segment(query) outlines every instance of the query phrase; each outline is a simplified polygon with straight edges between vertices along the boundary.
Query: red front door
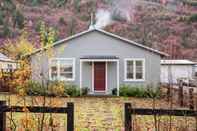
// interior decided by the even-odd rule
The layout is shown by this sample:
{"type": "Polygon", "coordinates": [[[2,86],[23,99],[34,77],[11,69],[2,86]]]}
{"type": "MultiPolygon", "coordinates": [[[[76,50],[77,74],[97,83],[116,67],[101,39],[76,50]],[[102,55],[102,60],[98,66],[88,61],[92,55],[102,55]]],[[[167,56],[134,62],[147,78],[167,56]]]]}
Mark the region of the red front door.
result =
{"type": "Polygon", "coordinates": [[[95,62],[94,65],[94,90],[97,91],[105,91],[105,85],[106,81],[105,74],[106,69],[105,66],[105,62],[95,62]]]}

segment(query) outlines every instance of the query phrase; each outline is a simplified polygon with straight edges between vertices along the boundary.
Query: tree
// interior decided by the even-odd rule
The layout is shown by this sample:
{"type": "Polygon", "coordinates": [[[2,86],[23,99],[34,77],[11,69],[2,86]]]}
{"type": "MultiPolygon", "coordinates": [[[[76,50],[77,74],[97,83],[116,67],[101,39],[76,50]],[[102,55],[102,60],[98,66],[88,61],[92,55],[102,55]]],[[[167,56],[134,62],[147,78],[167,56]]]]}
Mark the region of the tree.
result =
{"type": "Polygon", "coordinates": [[[15,3],[11,0],[5,0],[0,2],[0,25],[3,25],[1,30],[1,27],[0,29],[0,33],[5,37],[12,37],[11,32],[14,32],[16,28],[21,29],[23,29],[24,25],[25,18],[24,17],[22,13],[19,9],[20,8],[17,8],[15,3]],[[8,33],[8,29],[7,31],[8,28],[10,33],[8,33]]]}
{"type": "Polygon", "coordinates": [[[20,11],[19,10],[15,10],[17,11],[14,11],[13,16],[13,26],[16,27],[16,25],[19,29],[23,29],[24,25],[24,17],[20,11]]]}
{"type": "Polygon", "coordinates": [[[52,27],[50,27],[46,26],[45,22],[42,21],[40,27],[40,29],[39,34],[40,32],[41,47],[49,46],[53,44],[58,38],[58,34],[56,30],[52,27]]]}
{"type": "Polygon", "coordinates": [[[12,40],[8,40],[3,44],[5,44],[4,48],[8,51],[6,52],[9,52],[11,57],[15,59],[21,59],[22,57],[23,56],[28,53],[33,52],[35,49],[34,45],[28,40],[28,34],[25,32],[23,32],[16,41],[12,40]]]}

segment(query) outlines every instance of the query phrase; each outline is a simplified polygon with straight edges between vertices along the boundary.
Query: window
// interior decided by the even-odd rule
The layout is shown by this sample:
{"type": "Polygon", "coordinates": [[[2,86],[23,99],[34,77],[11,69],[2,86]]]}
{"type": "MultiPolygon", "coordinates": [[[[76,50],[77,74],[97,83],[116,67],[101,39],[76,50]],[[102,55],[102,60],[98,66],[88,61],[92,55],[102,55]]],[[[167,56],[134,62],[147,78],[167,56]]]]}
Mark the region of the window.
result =
{"type": "Polygon", "coordinates": [[[134,79],[134,61],[127,61],[127,78],[132,79],[134,79]]]}
{"type": "Polygon", "coordinates": [[[7,64],[7,71],[13,71],[13,65],[11,64],[7,64]]]}
{"type": "Polygon", "coordinates": [[[74,65],[74,59],[70,58],[54,58],[56,59],[51,59],[50,64],[50,80],[61,80],[70,81],[74,80],[74,69],[75,71],[74,67],[75,63],[74,65]]]}
{"type": "Polygon", "coordinates": [[[51,60],[51,62],[50,67],[51,65],[50,70],[51,70],[50,75],[51,76],[50,79],[53,80],[57,80],[58,76],[58,61],[56,60],[51,60]]]}
{"type": "Polygon", "coordinates": [[[125,80],[128,81],[139,81],[137,80],[141,81],[145,79],[145,60],[143,59],[126,59],[125,62],[125,80]]]}

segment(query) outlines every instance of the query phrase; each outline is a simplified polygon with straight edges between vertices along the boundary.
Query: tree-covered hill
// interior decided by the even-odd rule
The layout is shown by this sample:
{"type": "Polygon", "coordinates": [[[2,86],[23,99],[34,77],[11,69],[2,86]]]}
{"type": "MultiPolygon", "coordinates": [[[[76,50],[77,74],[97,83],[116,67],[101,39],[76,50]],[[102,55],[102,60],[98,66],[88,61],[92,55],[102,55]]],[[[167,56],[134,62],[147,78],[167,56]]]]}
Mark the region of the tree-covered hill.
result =
{"type": "Polygon", "coordinates": [[[95,14],[94,19],[95,26],[98,28],[102,28],[108,31],[127,38],[170,54],[172,58],[182,58],[197,59],[197,0],[131,0],[81,0],[4,0],[0,2],[0,45],[3,46],[4,42],[9,39],[13,40],[19,36],[24,29],[29,33],[29,39],[39,47],[39,33],[41,25],[44,22],[47,27],[51,27],[56,33],[57,40],[88,29],[91,13],[95,14]]]}

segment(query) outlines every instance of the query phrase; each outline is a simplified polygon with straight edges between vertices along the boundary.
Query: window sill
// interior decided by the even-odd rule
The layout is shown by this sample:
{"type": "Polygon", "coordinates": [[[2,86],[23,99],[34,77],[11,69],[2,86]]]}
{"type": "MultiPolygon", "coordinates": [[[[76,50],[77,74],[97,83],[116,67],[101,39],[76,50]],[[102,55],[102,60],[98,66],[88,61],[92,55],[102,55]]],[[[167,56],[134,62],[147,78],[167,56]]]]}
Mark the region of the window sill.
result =
{"type": "Polygon", "coordinates": [[[75,79],[71,79],[59,80],[60,79],[52,80],[50,78],[50,81],[66,81],[64,82],[69,81],[70,82],[71,81],[75,81],[75,79]]]}
{"type": "Polygon", "coordinates": [[[145,79],[124,79],[125,82],[145,82],[145,79]]]}

